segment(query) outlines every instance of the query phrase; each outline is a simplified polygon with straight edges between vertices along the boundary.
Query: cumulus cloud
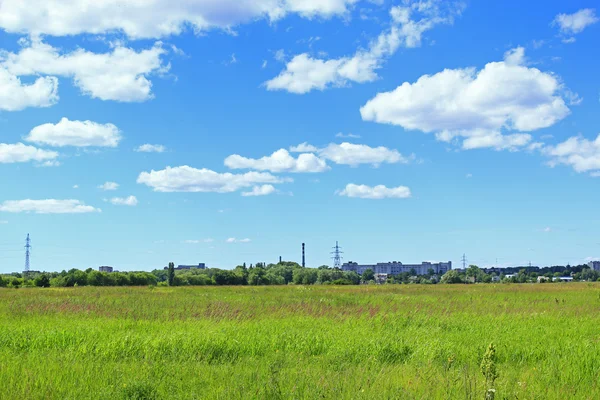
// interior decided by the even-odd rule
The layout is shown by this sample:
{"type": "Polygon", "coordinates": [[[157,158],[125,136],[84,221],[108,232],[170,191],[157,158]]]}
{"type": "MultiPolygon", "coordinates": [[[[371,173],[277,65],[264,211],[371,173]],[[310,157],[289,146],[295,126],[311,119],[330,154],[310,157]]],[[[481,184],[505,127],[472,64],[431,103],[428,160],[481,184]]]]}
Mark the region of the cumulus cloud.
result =
{"type": "Polygon", "coordinates": [[[566,141],[553,146],[552,145],[546,146],[541,149],[542,153],[550,157],[550,166],[555,166],[560,164],[569,166],[579,173],[590,173],[591,176],[596,176],[600,171],[600,133],[595,140],[589,140],[580,136],[568,138],[566,141]]]}
{"type": "MultiPolygon", "coordinates": [[[[125,102],[138,102],[147,100],[153,97],[151,90],[152,84],[149,78],[152,74],[163,74],[171,67],[163,63],[162,57],[166,52],[161,43],[157,43],[152,47],[138,52],[118,44],[110,53],[95,53],[80,49],[64,54],[58,49],[43,42],[38,38],[34,38],[17,53],[0,51],[0,70],[4,69],[14,76],[29,76],[48,75],[73,78],[75,84],[83,93],[95,98],[125,102]]],[[[57,101],[57,85],[55,77],[38,78],[34,85],[39,87],[30,90],[43,93],[42,101],[49,106],[57,101]]],[[[0,85],[2,81],[2,73],[0,73],[0,85]]]]}
{"type": "Polygon", "coordinates": [[[274,186],[270,185],[266,184],[268,185],[254,186],[251,191],[244,192],[243,191],[242,196],[246,197],[257,196],[263,196],[271,194],[276,192],[276,190],[274,186]]]}
{"type": "Polygon", "coordinates": [[[293,153],[313,153],[317,151],[318,150],[315,146],[311,145],[306,142],[305,142],[295,146],[291,146],[289,151],[293,153]]]}
{"type": "Polygon", "coordinates": [[[19,111],[29,107],[48,107],[53,105],[59,100],[58,91],[58,79],[54,77],[40,77],[30,84],[23,84],[18,76],[11,73],[0,64],[0,111],[19,111]]]}
{"type": "Polygon", "coordinates": [[[558,26],[560,30],[563,34],[571,35],[580,33],[587,27],[598,22],[599,20],[595,13],[595,9],[591,9],[582,9],[572,14],[561,14],[557,15],[553,22],[553,25],[558,26]]]}
{"type": "Polygon", "coordinates": [[[123,198],[115,197],[110,199],[110,203],[114,205],[135,206],[138,204],[138,199],[134,196],[133,195],[123,198]]]}
{"type": "Polygon", "coordinates": [[[411,192],[409,188],[405,186],[400,186],[392,188],[389,188],[383,185],[379,185],[372,187],[365,185],[348,184],[345,189],[338,192],[338,195],[354,198],[373,199],[398,198],[407,198],[411,197],[411,192]]]}
{"type": "Polygon", "coordinates": [[[112,191],[117,190],[117,189],[119,186],[120,185],[114,182],[105,182],[105,183],[97,187],[105,191],[112,191]]]}
{"type": "Polygon", "coordinates": [[[122,138],[119,130],[114,124],[101,124],[87,120],[85,121],[71,121],[67,118],[63,118],[56,124],[48,123],[34,127],[25,139],[30,142],[57,147],[71,146],[80,147],[117,147],[119,142],[122,138]]]}
{"type": "Polygon", "coordinates": [[[138,176],[137,182],[151,187],[154,191],[161,192],[205,192],[228,193],[237,191],[244,188],[256,186],[258,184],[274,184],[288,182],[292,180],[288,178],[282,178],[266,173],[262,173],[253,171],[242,174],[220,173],[206,169],[198,169],[187,166],[180,166],[178,167],[167,167],[166,169],[157,171],[143,172],[138,176]]]}
{"type": "Polygon", "coordinates": [[[318,151],[319,156],[324,159],[329,160],[337,164],[356,166],[360,164],[370,164],[376,166],[385,163],[393,164],[394,163],[407,163],[408,159],[403,156],[398,151],[381,146],[377,147],[370,147],[366,145],[358,144],[354,144],[345,142],[340,144],[330,144],[326,147],[318,151]]]}
{"type": "Polygon", "coordinates": [[[54,199],[36,200],[27,199],[25,200],[17,200],[5,201],[0,204],[0,211],[14,213],[19,213],[24,212],[28,213],[32,212],[38,214],[74,214],[83,213],[100,212],[101,210],[85,204],[78,200],[68,199],[70,200],[58,200],[54,199]]]}
{"type": "Polygon", "coordinates": [[[35,161],[42,163],[55,160],[59,155],[57,152],[44,150],[31,146],[26,145],[22,143],[10,144],[0,143],[0,163],[11,163],[35,161]]]}
{"type": "Polygon", "coordinates": [[[526,133],[551,126],[566,117],[570,111],[561,95],[564,91],[564,87],[555,75],[521,65],[525,58],[523,49],[517,49],[507,52],[505,61],[489,63],[479,72],[475,68],[457,69],[448,69],[433,75],[424,75],[413,83],[406,82],[392,91],[378,94],[360,109],[363,120],[401,126],[408,130],[419,130],[426,133],[434,132],[438,140],[451,141],[457,137],[464,137],[463,148],[468,149],[487,147],[499,149],[515,149],[528,144],[532,136],[526,133]]]}
{"type": "Polygon", "coordinates": [[[359,144],[354,144],[345,142],[340,144],[332,143],[323,148],[318,148],[305,142],[297,146],[292,146],[289,150],[302,153],[297,159],[291,156],[287,150],[283,149],[278,150],[271,155],[257,159],[250,159],[237,155],[229,156],[225,161],[225,165],[233,169],[249,169],[264,170],[277,173],[284,172],[323,172],[330,169],[326,163],[326,159],[336,164],[355,166],[362,164],[369,164],[376,166],[385,163],[408,163],[414,156],[407,158],[396,150],[381,146],[375,147],[359,144]]]}
{"type": "Polygon", "coordinates": [[[291,13],[307,18],[321,17],[328,18],[337,15],[344,15],[357,0],[190,0],[174,2],[167,0],[140,1],[136,0],[105,1],[89,0],[28,0],[27,5],[21,0],[3,0],[0,4],[0,27],[8,32],[15,33],[43,34],[57,36],[67,36],[85,33],[98,34],[121,32],[131,38],[154,38],[180,34],[188,28],[197,33],[215,28],[229,30],[239,24],[266,17],[272,21],[280,19],[291,13]]]}
{"type": "Polygon", "coordinates": [[[151,152],[162,153],[166,151],[166,147],[164,145],[152,144],[144,144],[134,149],[134,151],[139,152],[151,152]]]}
{"type": "Polygon", "coordinates": [[[431,0],[416,2],[408,6],[396,6],[391,9],[392,26],[370,43],[367,49],[360,49],[352,56],[326,60],[312,57],[309,53],[298,54],[290,60],[283,71],[276,77],[266,82],[265,85],[268,90],[284,90],[292,93],[301,94],[307,93],[313,90],[324,90],[331,87],[342,87],[347,85],[351,82],[360,83],[375,81],[378,77],[377,72],[382,66],[386,59],[395,53],[401,47],[412,48],[420,46],[423,34],[437,25],[453,23],[454,16],[462,12],[463,6],[456,3],[431,0]]]}
{"type": "Polygon", "coordinates": [[[225,166],[232,169],[252,169],[262,171],[268,171],[278,173],[284,172],[299,173],[316,173],[325,171],[329,169],[325,161],[310,153],[299,154],[295,159],[286,149],[279,149],[271,155],[256,159],[247,158],[236,154],[230,156],[225,159],[225,166]]]}

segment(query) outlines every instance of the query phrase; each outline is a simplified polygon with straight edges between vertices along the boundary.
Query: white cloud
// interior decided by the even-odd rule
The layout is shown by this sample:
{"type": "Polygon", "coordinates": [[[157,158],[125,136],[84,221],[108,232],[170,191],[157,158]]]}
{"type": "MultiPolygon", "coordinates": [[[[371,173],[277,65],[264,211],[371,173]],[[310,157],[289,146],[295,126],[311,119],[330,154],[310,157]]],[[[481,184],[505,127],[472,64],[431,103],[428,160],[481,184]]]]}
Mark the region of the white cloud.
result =
{"type": "Polygon", "coordinates": [[[48,107],[53,105],[59,100],[58,91],[58,80],[54,77],[40,77],[30,84],[23,84],[18,76],[11,73],[0,65],[0,111],[18,111],[30,107],[48,107]]]}
{"type": "Polygon", "coordinates": [[[13,213],[30,212],[41,214],[60,214],[83,213],[100,212],[101,210],[85,204],[78,200],[68,199],[70,200],[59,200],[53,199],[37,200],[25,199],[27,200],[5,201],[0,204],[0,211],[13,213]]]}
{"type": "Polygon", "coordinates": [[[185,240],[184,243],[189,244],[194,244],[207,243],[211,243],[215,241],[211,238],[206,238],[208,239],[198,240],[185,240]]]}
{"type": "Polygon", "coordinates": [[[77,184],[73,185],[72,189],[73,188],[74,189],[78,189],[79,187],[77,184]]]}
{"type": "Polygon", "coordinates": [[[152,152],[161,153],[166,151],[166,147],[164,145],[150,144],[144,144],[134,149],[134,151],[139,152],[152,152]]]}
{"type": "Polygon", "coordinates": [[[0,220],[0,224],[8,224],[8,221],[4,220],[0,220]]]}
{"type": "Polygon", "coordinates": [[[546,146],[540,151],[551,158],[549,165],[554,166],[560,164],[567,165],[573,168],[576,172],[583,173],[589,172],[593,177],[600,172],[600,133],[594,141],[581,137],[570,137],[565,141],[554,146],[546,146]]]}
{"type": "Polygon", "coordinates": [[[33,128],[25,140],[39,144],[43,144],[58,147],[68,146],[83,147],[117,147],[119,142],[122,138],[119,130],[114,124],[101,124],[87,120],[85,121],[71,121],[66,118],[62,118],[57,124],[47,123],[33,128]]]}
{"type": "Polygon", "coordinates": [[[544,232],[545,232],[547,233],[552,231],[553,230],[549,227],[545,227],[547,228],[544,228],[544,232]]]}
{"type": "Polygon", "coordinates": [[[265,18],[275,21],[291,13],[307,18],[321,17],[328,18],[337,15],[344,15],[357,0],[190,0],[173,2],[168,0],[129,0],[109,1],[87,0],[28,0],[26,4],[21,0],[3,0],[0,4],[0,27],[10,33],[43,34],[57,36],[69,36],[83,33],[98,34],[121,32],[131,38],[155,38],[179,34],[190,29],[197,33],[211,29],[219,29],[230,30],[239,24],[265,18]]]}
{"type": "Polygon", "coordinates": [[[339,138],[352,138],[357,139],[361,138],[361,136],[356,134],[348,133],[350,134],[344,134],[340,132],[335,135],[335,136],[339,138]]]}
{"type": "Polygon", "coordinates": [[[577,34],[583,31],[588,26],[598,22],[599,18],[595,15],[595,9],[582,9],[573,14],[558,14],[552,24],[558,26],[562,33],[567,34],[577,34]]]}
{"type": "Polygon", "coordinates": [[[295,159],[286,149],[279,149],[271,155],[263,157],[259,159],[250,159],[236,154],[230,156],[225,159],[225,166],[232,169],[252,169],[262,171],[268,171],[278,173],[282,172],[303,173],[315,173],[325,171],[329,169],[325,161],[310,153],[299,154],[295,159]]]}
{"type": "Polygon", "coordinates": [[[360,164],[369,164],[377,166],[383,163],[407,163],[408,159],[403,156],[396,150],[389,149],[383,146],[377,147],[370,147],[366,145],[358,144],[353,144],[345,142],[340,144],[330,144],[326,147],[318,152],[319,156],[324,159],[329,160],[337,164],[356,166],[360,164]]]}
{"type": "Polygon", "coordinates": [[[137,198],[132,195],[125,198],[121,198],[117,197],[112,198],[111,197],[110,202],[114,205],[137,206],[138,202],[137,198]]]}
{"type": "Polygon", "coordinates": [[[281,178],[268,173],[250,172],[243,174],[219,173],[206,169],[198,169],[187,166],[181,166],[177,167],[168,167],[163,170],[147,172],[142,172],[137,179],[137,183],[144,184],[153,188],[154,191],[161,192],[205,192],[228,193],[237,191],[243,188],[250,187],[260,184],[274,184],[278,183],[291,182],[292,180],[288,178],[281,178]]]}
{"type": "Polygon", "coordinates": [[[105,182],[105,183],[97,187],[105,191],[112,191],[117,190],[117,189],[119,186],[120,185],[114,182],[105,182]]]}
{"type": "Polygon", "coordinates": [[[379,185],[372,187],[365,185],[348,184],[344,190],[338,192],[338,195],[354,198],[373,199],[396,198],[407,198],[411,197],[411,192],[409,188],[404,186],[401,186],[393,188],[388,188],[383,185],[379,185]]]}
{"type": "Polygon", "coordinates": [[[54,161],[59,155],[57,152],[44,150],[21,143],[11,144],[0,143],[0,164],[5,163],[11,163],[35,161],[42,163],[49,161],[54,161]]]}
{"type": "Polygon", "coordinates": [[[359,49],[353,56],[327,60],[314,58],[307,53],[296,55],[288,62],[285,69],[276,77],[265,83],[267,90],[285,90],[292,93],[302,94],[315,90],[324,90],[331,87],[339,87],[346,86],[351,82],[361,83],[374,81],[378,78],[377,70],[381,68],[386,59],[395,53],[399,47],[411,48],[420,46],[423,33],[440,24],[453,24],[453,17],[461,12],[463,7],[453,3],[434,0],[413,3],[410,7],[397,6],[391,9],[392,24],[391,28],[381,34],[369,44],[368,49],[359,49]],[[449,9],[442,9],[445,5],[449,9]],[[419,16],[414,19],[415,13],[419,16]]]}
{"type": "Polygon", "coordinates": [[[291,146],[289,150],[290,152],[295,153],[313,153],[317,151],[318,150],[315,146],[311,145],[306,142],[305,142],[295,146],[291,146]]]}
{"type": "Polygon", "coordinates": [[[232,237],[227,239],[226,238],[226,243],[247,243],[251,242],[251,239],[247,238],[241,239],[237,239],[232,237]]]}
{"type": "MultiPolygon", "coordinates": [[[[75,85],[80,88],[83,93],[95,98],[125,102],[138,102],[147,100],[153,97],[151,90],[152,84],[148,77],[153,74],[160,74],[168,71],[170,66],[163,64],[162,57],[166,52],[161,43],[156,43],[153,47],[137,52],[135,50],[118,45],[109,53],[94,53],[80,48],[70,53],[61,54],[60,50],[42,42],[39,38],[35,38],[17,53],[0,51],[0,71],[4,68],[11,74],[18,76],[28,76],[49,75],[73,78],[75,85]]],[[[46,98],[50,97],[47,93],[53,93],[52,101],[44,100],[48,103],[55,103],[57,98],[56,93],[57,87],[56,78],[39,78],[36,84],[42,87],[46,98]]]]}
{"type": "Polygon", "coordinates": [[[271,194],[276,192],[276,190],[274,186],[270,185],[266,184],[268,185],[254,186],[251,191],[242,193],[242,196],[246,197],[255,196],[263,196],[271,194]]]}
{"type": "Polygon", "coordinates": [[[471,173],[467,173],[469,174],[466,174],[466,178],[468,178],[469,179],[473,177],[473,175],[471,173]]]}
{"type": "Polygon", "coordinates": [[[401,126],[406,129],[435,133],[438,140],[450,141],[457,137],[468,138],[462,143],[465,149],[485,147],[516,149],[529,143],[531,136],[526,133],[551,126],[571,113],[560,94],[565,90],[555,75],[517,64],[524,60],[524,53],[517,49],[506,54],[508,61],[488,63],[480,72],[473,68],[451,70],[447,69],[434,75],[424,75],[412,84],[407,82],[390,92],[379,93],[360,109],[363,120],[401,126]]]}

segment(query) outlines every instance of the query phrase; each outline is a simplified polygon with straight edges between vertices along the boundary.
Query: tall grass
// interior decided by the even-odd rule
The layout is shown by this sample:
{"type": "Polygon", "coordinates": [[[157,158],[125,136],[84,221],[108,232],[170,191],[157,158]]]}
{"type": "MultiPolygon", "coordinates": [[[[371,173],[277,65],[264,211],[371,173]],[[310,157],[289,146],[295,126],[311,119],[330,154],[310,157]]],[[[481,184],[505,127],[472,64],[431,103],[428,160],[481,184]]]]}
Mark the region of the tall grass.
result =
{"type": "Polygon", "coordinates": [[[495,399],[600,399],[600,284],[579,284],[557,285],[450,285],[420,286],[402,285],[347,287],[326,286],[158,288],[120,288],[0,289],[0,398],[25,399],[205,398],[210,399],[262,398],[267,399],[393,399],[451,398],[484,399],[489,386],[479,367],[491,341],[495,344],[495,367],[498,376],[494,383],[495,399]]]}

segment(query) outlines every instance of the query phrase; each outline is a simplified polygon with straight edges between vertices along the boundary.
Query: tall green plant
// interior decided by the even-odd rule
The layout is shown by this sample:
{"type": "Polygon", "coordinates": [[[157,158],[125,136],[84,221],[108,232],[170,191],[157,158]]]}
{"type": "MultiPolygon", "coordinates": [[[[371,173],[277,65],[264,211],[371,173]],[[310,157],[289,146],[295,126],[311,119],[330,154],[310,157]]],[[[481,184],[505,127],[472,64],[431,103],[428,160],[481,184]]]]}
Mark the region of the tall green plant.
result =
{"type": "Polygon", "coordinates": [[[494,400],[495,394],[495,389],[494,387],[495,381],[499,376],[497,371],[496,362],[496,349],[494,344],[490,343],[483,357],[480,367],[481,371],[484,376],[486,380],[486,386],[485,400],[494,400]]]}

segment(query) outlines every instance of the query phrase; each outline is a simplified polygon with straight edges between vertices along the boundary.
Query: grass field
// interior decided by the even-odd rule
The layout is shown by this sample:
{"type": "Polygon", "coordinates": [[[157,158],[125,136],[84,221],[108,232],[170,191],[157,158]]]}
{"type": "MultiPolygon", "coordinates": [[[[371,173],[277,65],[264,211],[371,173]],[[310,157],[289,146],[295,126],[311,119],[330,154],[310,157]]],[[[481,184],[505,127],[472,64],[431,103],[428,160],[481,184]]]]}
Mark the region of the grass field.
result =
{"type": "Polygon", "coordinates": [[[479,366],[488,345],[494,341],[497,351],[496,399],[600,399],[600,284],[566,284],[494,285],[402,285],[338,287],[334,286],[127,288],[0,289],[0,399],[156,399],[179,398],[233,399],[242,398],[273,399],[483,399],[487,388],[479,366]]]}

